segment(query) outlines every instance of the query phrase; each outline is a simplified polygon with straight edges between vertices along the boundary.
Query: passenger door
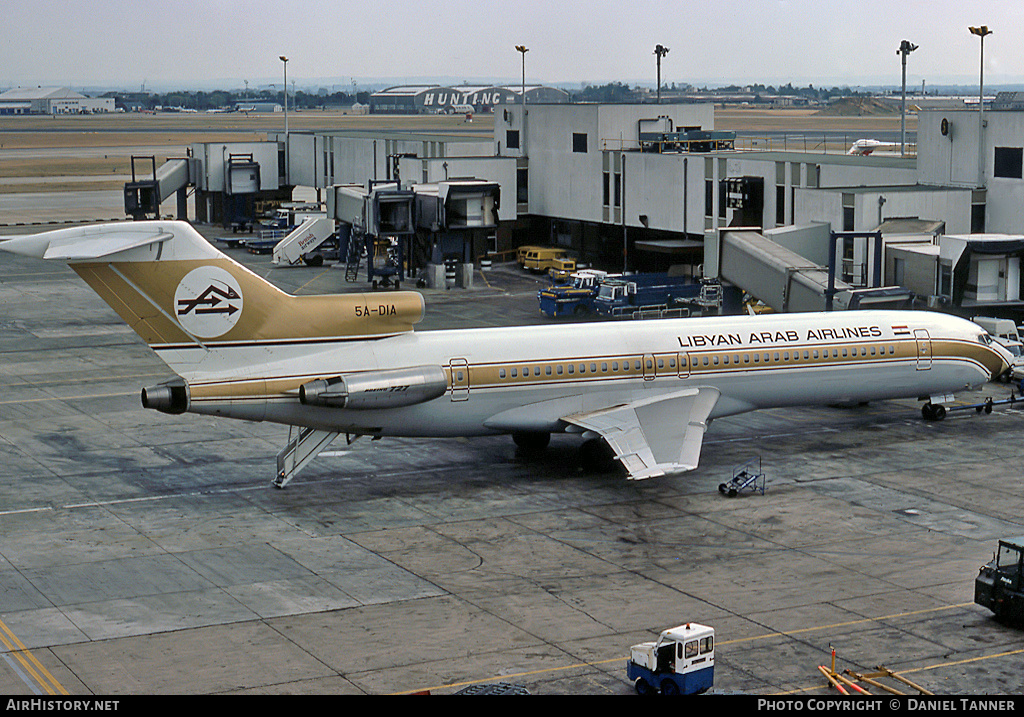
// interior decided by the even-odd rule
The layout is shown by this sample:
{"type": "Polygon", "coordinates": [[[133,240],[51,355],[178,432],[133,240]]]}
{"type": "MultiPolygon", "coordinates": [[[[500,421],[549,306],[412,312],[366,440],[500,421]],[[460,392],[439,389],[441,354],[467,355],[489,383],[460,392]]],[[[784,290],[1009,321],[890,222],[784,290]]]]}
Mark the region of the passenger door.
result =
{"type": "Polygon", "coordinates": [[[451,401],[463,401],[468,400],[470,386],[468,361],[463,358],[451,358],[449,365],[449,369],[451,377],[451,401]]]}
{"type": "Polygon", "coordinates": [[[931,368],[932,362],[932,348],[929,334],[926,329],[914,329],[914,335],[916,340],[917,356],[917,370],[927,370],[931,368]]]}

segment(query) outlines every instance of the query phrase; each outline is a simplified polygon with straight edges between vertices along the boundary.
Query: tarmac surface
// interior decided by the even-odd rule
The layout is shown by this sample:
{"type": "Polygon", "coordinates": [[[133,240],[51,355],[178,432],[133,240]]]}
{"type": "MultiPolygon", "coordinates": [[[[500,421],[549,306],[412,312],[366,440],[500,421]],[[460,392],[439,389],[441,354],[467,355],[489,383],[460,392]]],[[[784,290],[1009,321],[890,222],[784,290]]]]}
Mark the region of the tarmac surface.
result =
{"type": "MultiPolygon", "coordinates": [[[[521,456],[510,439],[337,441],[281,491],[272,487],[276,455],[288,436],[283,427],[143,410],[138,390],[168,377],[168,369],[68,267],[3,254],[0,265],[0,695],[303,694],[454,693],[469,686],[514,683],[534,694],[632,694],[624,669],[629,646],[686,621],[703,622],[717,628],[716,694],[833,695],[817,666],[829,666],[834,647],[837,670],[868,672],[882,664],[936,694],[1015,695],[1023,690],[1024,632],[1000,624],[973,602],[973,580],[1001,537],[1024,534],[1024,499],[1019,454],[1024,412],[999,406],[991,415],[955,410],[943,422],[924,422],[913,399],[856,406],[771,410],[713,422],[696,472],[639,482],[581,471],[574,439],[557,435],[541,458],[521,456]],[[717,488],[748,460],[765,475],[765,490],[725,498],[717,488]]],[[[424,290],[428,312],[419,329],[547,322],[536,310],[537,279],[505,265],[476,278],[472,290],[424,290]]],[[[366,289],[331,267],[271,267],[269,256],[226,250],[287,291],[313,294],[366,289]]],[[[992,383],[963,401],[1008,397],[1010,388],[992,383]]],[[[6,227],[0,233],[35,232],[43,227],[6,227]]]]}

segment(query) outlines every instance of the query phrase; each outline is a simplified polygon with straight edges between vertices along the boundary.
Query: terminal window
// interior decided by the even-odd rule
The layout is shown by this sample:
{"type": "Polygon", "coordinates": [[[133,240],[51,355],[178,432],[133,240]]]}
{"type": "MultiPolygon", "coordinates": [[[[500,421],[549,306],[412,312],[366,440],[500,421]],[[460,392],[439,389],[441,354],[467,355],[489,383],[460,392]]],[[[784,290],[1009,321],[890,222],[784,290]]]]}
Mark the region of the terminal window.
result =
{"type": "Polygon", "coordinates": [[[588,149],[587,144],[587,133],[572,133],[572,151],[576,153],[587,153],[588,149]]]}
{"type": "Polygon", "coordinates": [[[506,130],[506,147],[509,149],[520,149],[520,135],[519,130],[506,130]]]}
{"type": "Polygon", "coordinates": [[[1019,179],[1024,178],[1024,149],[1017,147],[995,147],[994,160],[994,176],[998,177],[1019,179]]]}

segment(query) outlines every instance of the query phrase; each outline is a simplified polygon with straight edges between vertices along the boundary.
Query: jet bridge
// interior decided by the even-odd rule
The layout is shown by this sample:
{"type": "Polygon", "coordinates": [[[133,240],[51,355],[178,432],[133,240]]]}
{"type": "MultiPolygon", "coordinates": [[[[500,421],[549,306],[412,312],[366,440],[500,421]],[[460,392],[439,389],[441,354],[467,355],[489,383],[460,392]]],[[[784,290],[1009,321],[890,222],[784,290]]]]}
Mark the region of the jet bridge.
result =
{"type": "Polygon", "coordinates": [[[397,288],[406,275],[406,266],[410,243],[415,230],[414,217],[415,193],[410,189],[404,189],[399,182],[379,182],[371,180],[367,185],[339,185],[331,188],[327,196],[327,219],[336,220],[345,226],[339,230],[339,236],[348,239],[343,241],[342,252],[346,259],[346,280],[356,281],[364,253],[367,261],[367,279],[376,288],[380,284],[397,288]]]}
{"type": "Polygon", "coordinates": [[[432,287],[445,287],[450,273],[446,266],[454,269],[456,285],[466,288],[471,287],[475,256],[483,254],[485,238],[492,236],[498,225],[498,211],[500,204],[500,187],[499,183],[473,178],[453,178],[432,184],[415,184],[418,245],[426,255],[427,283],[432,287]]]}
{"type": "Polygon", "coordinates": [[[471,286],[475,257],[483,253],[485,240],[492,237],[498,225],[500,187],[499,183],[473,178],[453,178],[435,183],[406,186],[395,180],[379,181],[371,180],[365,185],[354,184],[334,185],[327,193],[327,217],[337,222],[338,234],[346,260],[346,279],[353,282],[358,278],[363,258],[367,260],[367,278],[377,288],[379,281],[384,286],[395,285],[417,269],[426,269],[426,284],[436,289],[447,286],[446,265],[455,266],[455,284],[464,287],[471,286]]]}
{"type": "MultiPolygon", "coordinates": [[[[778,312],[797,312],[875,308],[910,308],[914,294],[900,287],[856,287],[836,277],[835,271],[815,263],[763,235],[758,229],[725,228],[708,235],[705,248],[705,271],[707,276],[714,276],[741,288],[778,312]]],[[[837,235],[833,233],[830,241],[835,242],[837,235]]]]}
{"type": "Polygon", "coordinates": [[[155,219],[159,218],[161,203],[173,194],[177,193],[177,219],[187,219],[186,201],[190,177],[190,158],[170,158],[157,170],[154,156],[142,157],[133,155],[131,159],[132,181],[125,184],[124,193],[126,214],[136,220],[155,219]],[[150,173],[153,179],[143,179],[139,176],[141,169],[137,171],[137,161],[141,163],[149,161],[151,165],[150,173]]]}
{"type": "Polygon", "coordinates": [[[177,218],[187,219],[186,199],[194,191],[195,219],[200,222],[218,223],[236,229],[252,229],[261,203],[290,201],[293,187],[288,184],[284,172],[284,147],[281,142],[259,142],[216,142],[194,143],[188,148],[186,157],[169,159],[157,169],[155,156],[132,157],[132,178],[124,185],[125,213],[137,220],[159,218],[161,202],[177,193],[177,218]]]}

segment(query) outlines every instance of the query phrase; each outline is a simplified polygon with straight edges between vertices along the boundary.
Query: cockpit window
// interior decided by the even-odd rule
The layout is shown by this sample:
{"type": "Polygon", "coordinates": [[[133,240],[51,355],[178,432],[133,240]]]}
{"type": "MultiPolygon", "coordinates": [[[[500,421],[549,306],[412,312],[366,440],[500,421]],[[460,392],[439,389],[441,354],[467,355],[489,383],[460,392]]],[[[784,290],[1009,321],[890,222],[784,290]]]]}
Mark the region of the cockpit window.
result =
{"type": "Polygon", "coordinates": [[[987,333],[982,333],[978,338],[980,342],[986,345],[991,345],[992,341],[992,337],[987,333]]]}

